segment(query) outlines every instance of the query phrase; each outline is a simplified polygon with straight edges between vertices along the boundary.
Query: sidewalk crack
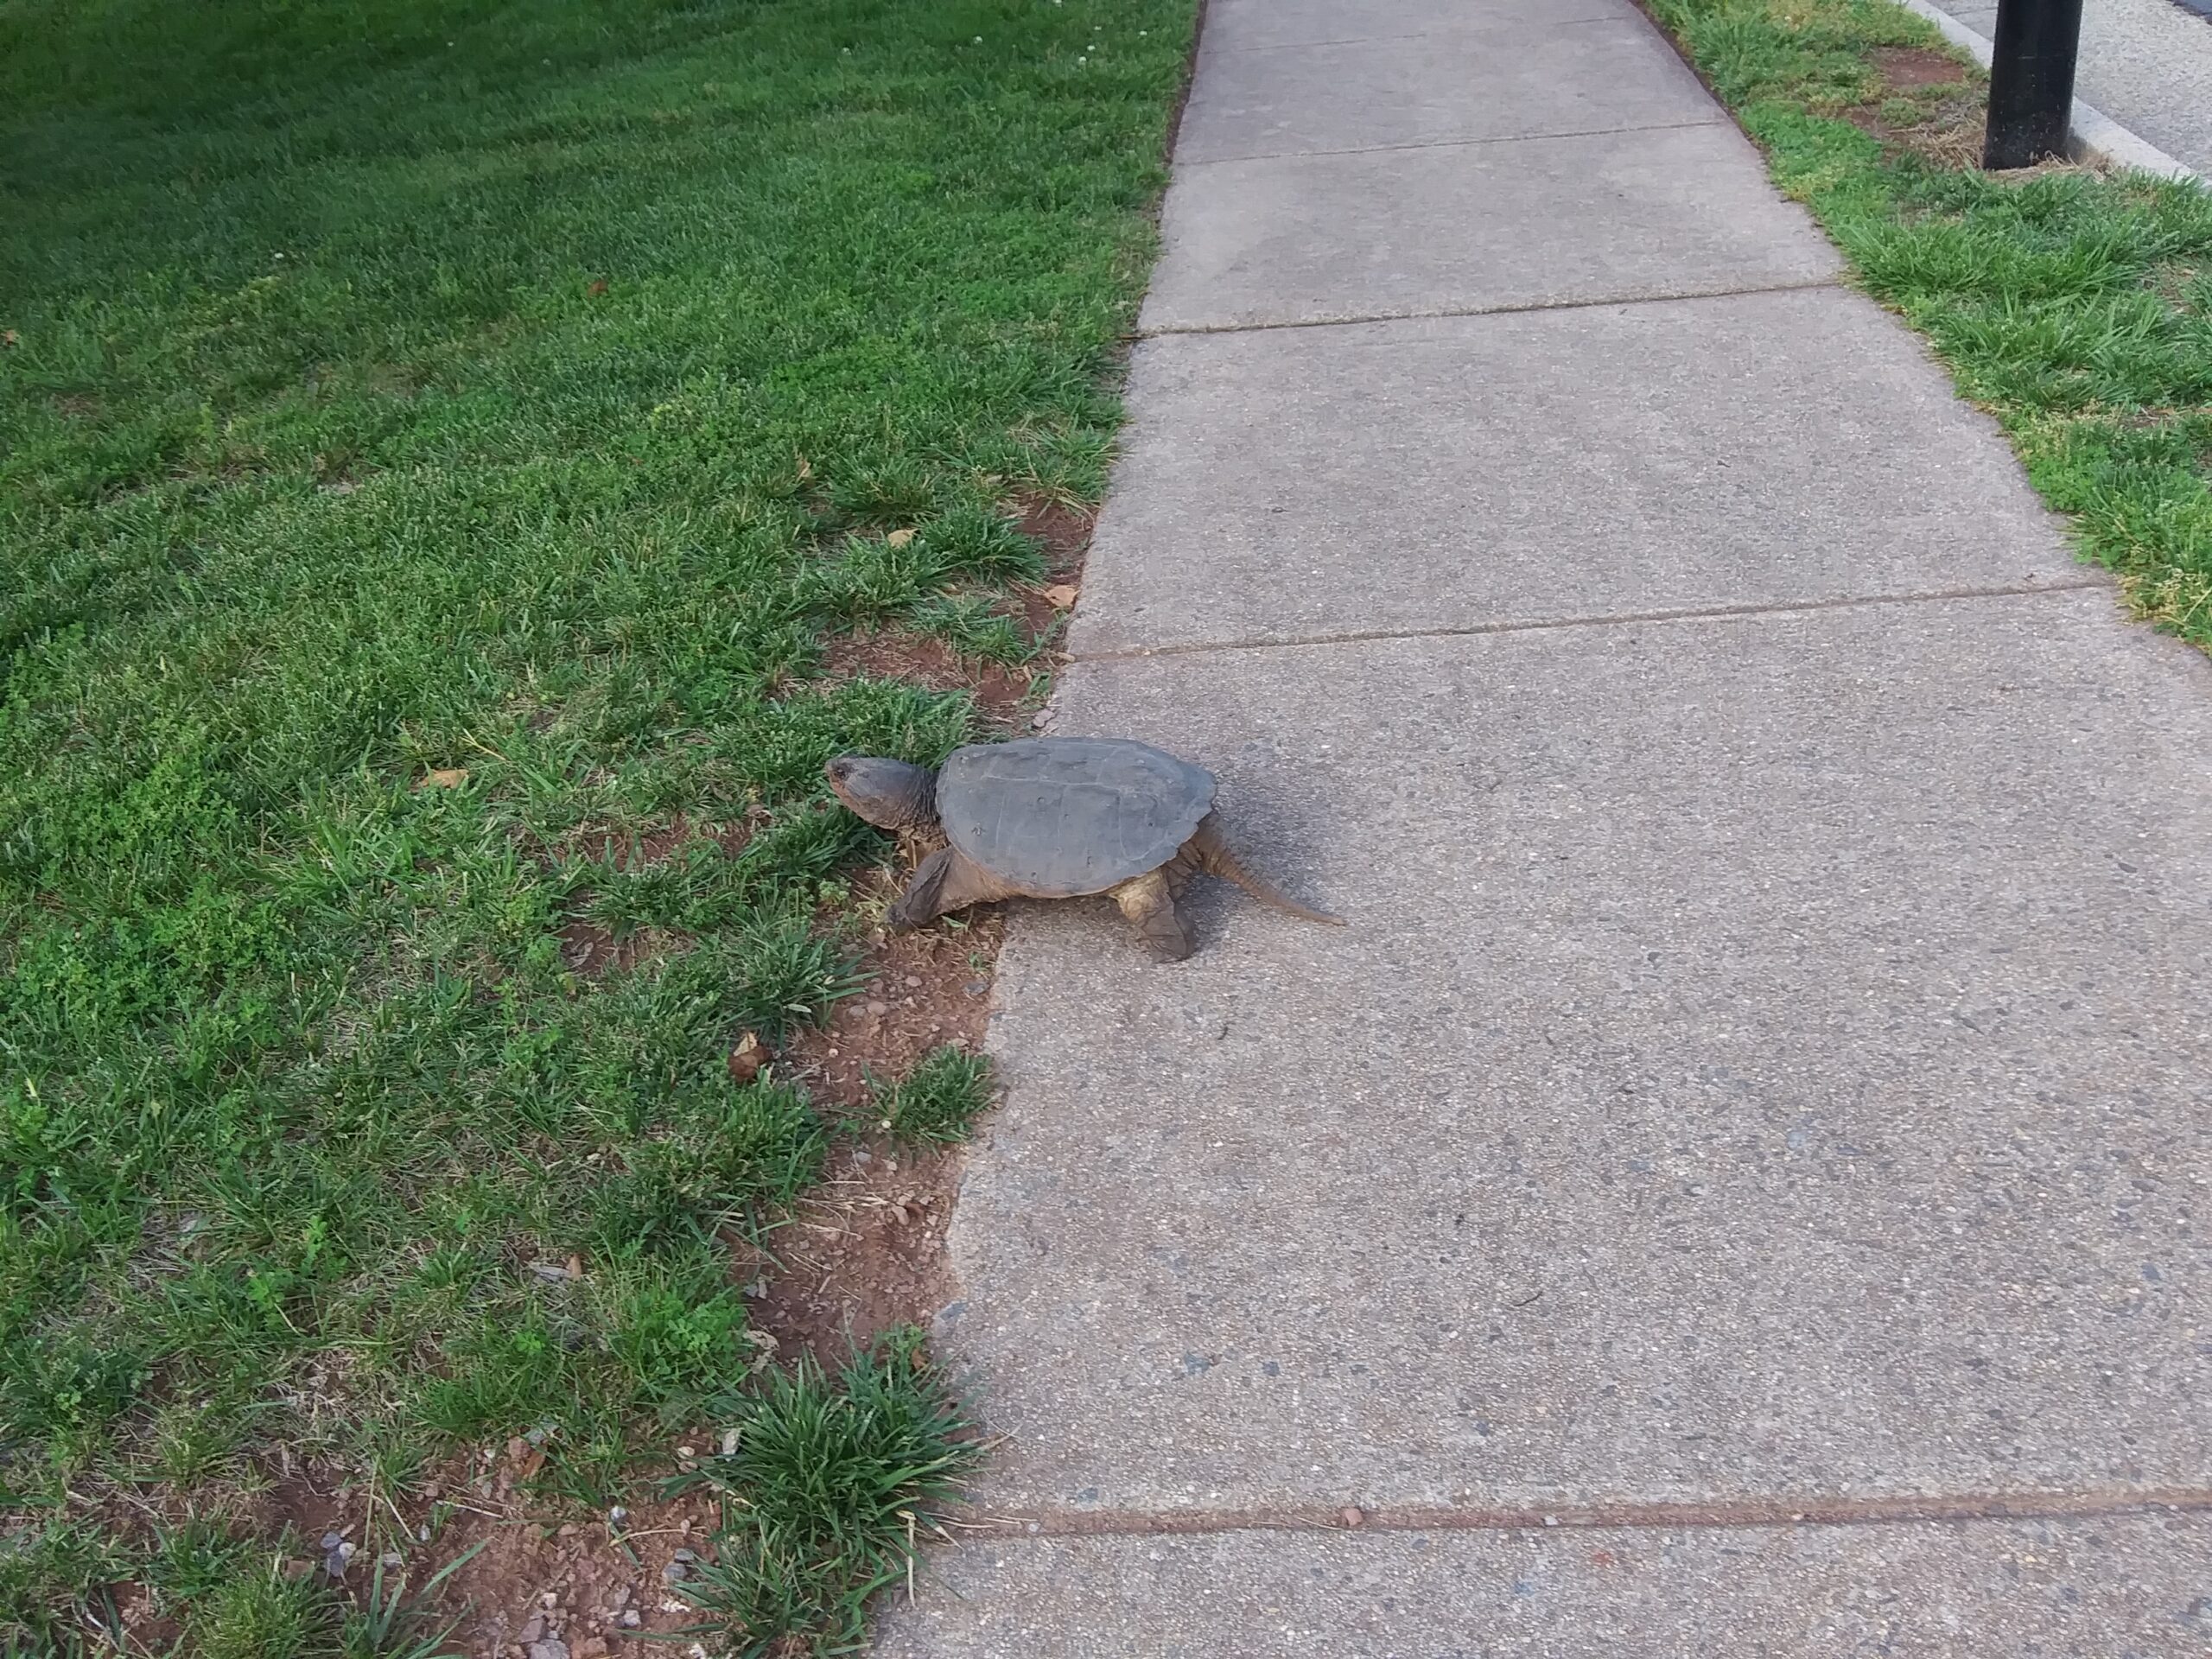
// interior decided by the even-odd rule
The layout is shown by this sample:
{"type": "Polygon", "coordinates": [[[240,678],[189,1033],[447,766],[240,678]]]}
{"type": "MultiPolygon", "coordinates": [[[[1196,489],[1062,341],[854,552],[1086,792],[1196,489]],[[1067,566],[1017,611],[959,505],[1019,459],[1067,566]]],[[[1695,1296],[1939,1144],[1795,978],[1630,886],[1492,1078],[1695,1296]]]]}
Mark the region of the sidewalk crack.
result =
{"type": "Polygon", "coordinates": [[[1256,637],[1066,653],[1069,662],[1102,663],[1214,652],[1319,646],[1406,639],[1444,639],[1636,625],[1721,620],[1780,614],[1810,613],[1854,608],[2047,595],[2110,588],[2110,580],[2099,573],[2072,579],[2011,586],[1962,588],[1907,593],[1503,621],[1431,629],[1382,629],[1337,632],[1281,638],[1256,637]]]}
{"type": "Polygon", "coordinates": [[[1222,1510],[976,1511],[947,1519],[964,1530],[1054,1538],[1199,1535],[1250,1531],[1423,1533],[1442,1531],[1744,1529],[1796,1526],[1856,1526],[2103,1517],[2149,1512],[2212,1513],[2212,1488],[2184,1486],[2080,1491],[2037,1491],[1855,1497],[1836,1495],[1746,1497],[1719,1500],[1616,1500],[1548,1505],[1268,1505],[1222,1510]]]}
{"type": "Polygon", "coordinates": [[[1698,119],[1592,129],[1353,146],[1327,149],[1263,152],[1176,161],[1177,171],[1258,162],[1484,147],[1642,133],[1699,130],[1729,126],[1725,112],[1717,110],[1713,116],[1698,119]]]}
{"type": "Polygon", "coordinates": [[[1662,304],[1840,289],[1845,285],[1834,277],[1755,286],[1673,290],[1659,293],[1548,301],[1502,302],[1494,305],[1359,314],[1283,321],[1138,327],[1128,338],[1139,340],[1174,336],[1214,335],[1300,329],[1331,328],[1399,321],[1480,317],[1621,306],[1662,304]]]}

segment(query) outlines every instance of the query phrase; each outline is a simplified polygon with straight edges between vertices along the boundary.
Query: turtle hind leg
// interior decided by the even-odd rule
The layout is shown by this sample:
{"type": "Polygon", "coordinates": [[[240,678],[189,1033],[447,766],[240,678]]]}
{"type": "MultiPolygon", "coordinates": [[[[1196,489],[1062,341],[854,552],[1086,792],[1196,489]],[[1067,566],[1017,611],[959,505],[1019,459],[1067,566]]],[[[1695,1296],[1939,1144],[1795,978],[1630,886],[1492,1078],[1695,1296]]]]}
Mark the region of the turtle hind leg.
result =
{"type": "Polygon", "coordinates": [[[1177,912],[1168,878],[1163,871],[1156,869],[1114,888],[1111,896],[1148,951],[1159,961],[1180,961],[1192,955],[1193,945],[1188,930],[1177,912]]]}

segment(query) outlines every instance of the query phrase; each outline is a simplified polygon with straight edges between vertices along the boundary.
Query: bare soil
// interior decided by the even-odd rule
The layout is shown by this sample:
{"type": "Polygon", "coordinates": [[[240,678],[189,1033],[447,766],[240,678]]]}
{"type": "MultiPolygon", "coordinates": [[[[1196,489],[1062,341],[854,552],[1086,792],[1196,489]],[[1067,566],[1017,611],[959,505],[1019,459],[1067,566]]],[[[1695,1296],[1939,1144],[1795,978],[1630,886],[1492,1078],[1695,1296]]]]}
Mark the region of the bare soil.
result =
{"type": "Polygon", "coordinates": [[[679,1599],[664,1574],[685,1570],[676,1556],[679,1548],[709,1560],[718,1517],[713,1500],[702,1494],[663,1503],[632,1503],[617,1521],[609,1511],[582,1516],[560,1504],[512,1503],[497,1517],[465,1514],[440,1537],[438,1554],[448,1560],[480,1544],[482,1549],[440,1588],[440,1600],[446,1607],[466,1610],[448,1646],[477,1659],[530,1659],[529,1643],[549,1637],[564,1643],[571,1659],[605,1659],[609,1653],[684,1652],[669,1639],[700,1621],[700,1611],[679,1599]]]}
{"type": "Polygon", "coordinates": [[[1901,93],[1916,87],[1965,82],[1969,72],[1957,60],[1927,48],[1891,47],[1875,48],[1871,56],[1890,89],[1901,93]]]}
{"type": "Polygon", "coordinates": [[[988,724],[998,728],[1010,728],[1030,690],[1030,669],[965,659],[941,639],[894,628],[841,635],[825,643],[823,677],[832,681],[865,677],[899,680],[938,690],[968,690],[988,724]]]}

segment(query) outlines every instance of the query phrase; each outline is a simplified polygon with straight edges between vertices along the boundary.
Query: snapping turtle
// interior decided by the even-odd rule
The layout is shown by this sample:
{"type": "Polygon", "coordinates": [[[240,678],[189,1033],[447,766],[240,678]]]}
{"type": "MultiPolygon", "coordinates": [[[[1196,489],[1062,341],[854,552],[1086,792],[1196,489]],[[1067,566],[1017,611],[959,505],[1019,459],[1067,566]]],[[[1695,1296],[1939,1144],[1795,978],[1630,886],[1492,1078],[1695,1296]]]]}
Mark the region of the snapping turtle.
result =
{"type": "Polygon", "coordinates": [[[1210,772],[1155,748],[1128,740],[1062,736],[965,747],[953,753],[939,772],[882,757],[841,756],[825,767],[832,790],[845,805],[871,823],[935,844],[888,913],[893,926],[908,929],[969,905],[1015,896],[1052,898],[1109,893],[1154,957],[1166,962],[1188,957],[1193,944],[1173,903],[1194,871],[1225,878],[1274,908],[1310,920],[1342,925],[1341,919],[1295,903],[1243,868],[1221,837],[1212,806],[1216,781],[1210,772]]]}

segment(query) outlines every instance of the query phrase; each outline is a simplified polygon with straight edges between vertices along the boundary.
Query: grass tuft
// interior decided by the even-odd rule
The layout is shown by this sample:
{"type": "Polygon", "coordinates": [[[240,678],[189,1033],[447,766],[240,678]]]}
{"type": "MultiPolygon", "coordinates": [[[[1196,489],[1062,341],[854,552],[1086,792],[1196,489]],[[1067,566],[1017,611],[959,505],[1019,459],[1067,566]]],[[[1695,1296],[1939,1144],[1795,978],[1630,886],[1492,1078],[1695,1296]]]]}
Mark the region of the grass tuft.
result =
{"type": "Polygon", "coordinates": [[[849,1652],[861,1639],[865,1604],[875,1592],[905,1579],[931,1509],[949,1498],[976,1456],[964,1421],[921,1357],[918,1332],[908,1332],[854,1359],[833,1382],[809,1362],[772,1379],[764,1392],[731,1404],[737,1440],[732,1453],[708,1460],[677,1486],[706,1485],[723,1499],[713,1558],[681,1587],[686,1598],[726,1621],[741,1656],[849,1652]]]}
{"type": "Polygon", "coordinates": [[[906,1077],[891,1083],[871,1079],[875,1115],[881,1128],[901,1141],[912,1143],[951,1144],[967,1140],[974,1122],[991,1103],[991,1065],[986,1056],[949,1045],[936,1049],[918,1061],[906,1077]]]}

